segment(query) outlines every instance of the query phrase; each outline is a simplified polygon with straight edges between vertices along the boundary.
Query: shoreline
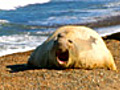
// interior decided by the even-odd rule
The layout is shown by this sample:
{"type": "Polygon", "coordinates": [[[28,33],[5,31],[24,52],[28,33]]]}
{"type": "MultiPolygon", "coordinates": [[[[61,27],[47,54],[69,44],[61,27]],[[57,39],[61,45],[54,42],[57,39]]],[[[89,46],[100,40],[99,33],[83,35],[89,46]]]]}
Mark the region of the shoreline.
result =
{"type": "MultiPolygon", "coordinates": [[[[116,33],[115,33],[105,36],[100,36],[102,37],[104,41],[108,39],[111,39],[120,40],[120,32],[116,33]]],[[[3,55],[0,56],[0,58],[3,57],[12,55],[17,54],[25,53],[34,51],[36,49],[30,49],[28,50],[19,51],[11,53],[10,53],[3,55]]]]}
{"type": "MultiPolygon", "coordinates": [[[[120,33],[114,33],[114,34],[106,36],[104,36],[101,38],[105,41],[103,42],[107,42],[107,40],[116,40],[120,41],[120,33]]],[[[0,58],[9,56],[13,55],[22,54],[30,53],[34,51],[36,49],[30,49],[32,50],[20,51],[14,53],[8,54],[1,56],[0,57],[0,58]]],[[[106,43],[106,45],[107,45],[107,44],[106,43]]]]}
{"type": "Polygon", "coordinates": [[[0,58],[7,57],[20,54],[28,54],[34,51],[34,49],[31,50],[20,52],[13,53],[1,56],[0,57],[0,58]]]}

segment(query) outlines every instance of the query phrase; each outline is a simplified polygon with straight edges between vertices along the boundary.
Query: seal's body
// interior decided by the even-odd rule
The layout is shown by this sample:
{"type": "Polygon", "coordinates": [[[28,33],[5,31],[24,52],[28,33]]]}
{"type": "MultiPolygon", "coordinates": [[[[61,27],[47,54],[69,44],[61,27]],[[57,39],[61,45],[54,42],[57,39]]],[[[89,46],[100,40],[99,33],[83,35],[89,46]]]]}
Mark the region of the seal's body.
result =
{"type": "Polygon", "coordinates": [[[32,54],[28,61],[28,65],[31,65],[43,68],[73,68],[88,69],[101,68],[105,68],[113,70],[116,70],[116,66],[114,62],[113,58],[110,52],[107,48],[101,37],[93,30],[89,28],[82,26],[63,26],[57,30],[41,45],[37,47],[37,48],[32,54]]]}

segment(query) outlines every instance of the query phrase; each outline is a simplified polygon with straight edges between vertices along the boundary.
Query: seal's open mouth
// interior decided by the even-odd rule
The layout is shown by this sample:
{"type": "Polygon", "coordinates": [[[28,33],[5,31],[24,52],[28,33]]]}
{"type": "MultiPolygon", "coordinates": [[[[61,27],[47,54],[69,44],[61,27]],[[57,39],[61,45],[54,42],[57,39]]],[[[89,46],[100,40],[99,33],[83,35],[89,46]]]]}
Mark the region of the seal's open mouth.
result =
{"type": "Polygon", "coordinates": [[[67,50],[63,52],[62,50],[57,50],[56,54],[57,58],[57,60],[59,63],[60,64],[66,64],[69,58],[69,51],[67,50]]]}

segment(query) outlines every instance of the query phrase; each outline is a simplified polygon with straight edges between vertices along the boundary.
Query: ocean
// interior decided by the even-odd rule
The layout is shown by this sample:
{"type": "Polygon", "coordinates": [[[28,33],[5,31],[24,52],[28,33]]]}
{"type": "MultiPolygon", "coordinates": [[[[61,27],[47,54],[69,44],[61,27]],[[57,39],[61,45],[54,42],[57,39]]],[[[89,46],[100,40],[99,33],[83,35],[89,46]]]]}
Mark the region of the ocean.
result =
{"type": "MultiPolygon", "coordinates": [[[[0,56],[2,56],[18,52],[22,52],[34,49],[39,45],[44,42],[51,33],[56,30],[59,26],[73,24],[79,24],[92,23],[102,19],[115,16],[119,16],[120,14],[120,0],[0,0],[0,56]]],[[[119,32],[120,32],[120,25],[115,25],[111,26],[95,28],[94,29],[100,34],[98,35],[104,36],[119,32]]]]}

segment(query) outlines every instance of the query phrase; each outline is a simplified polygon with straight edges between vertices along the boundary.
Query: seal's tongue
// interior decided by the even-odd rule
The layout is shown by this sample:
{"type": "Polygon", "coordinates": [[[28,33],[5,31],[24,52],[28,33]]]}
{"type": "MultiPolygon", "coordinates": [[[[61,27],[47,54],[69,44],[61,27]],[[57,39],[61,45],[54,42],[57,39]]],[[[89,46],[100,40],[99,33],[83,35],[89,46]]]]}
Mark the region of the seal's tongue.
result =
{"type": "Polygon", "coordinates": [[[56,54],[57,55],[57,59],[60,64],[63,64],[67,62],[69,57],[69,53],[68,50],[67,50],[63,52],[60,50],[58,50],[56,54]]]}

